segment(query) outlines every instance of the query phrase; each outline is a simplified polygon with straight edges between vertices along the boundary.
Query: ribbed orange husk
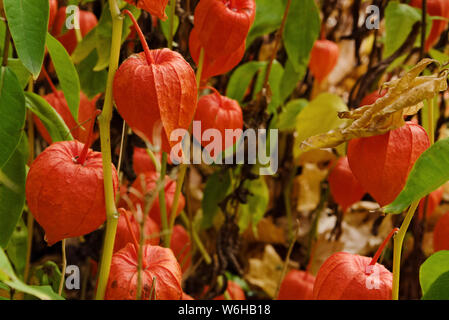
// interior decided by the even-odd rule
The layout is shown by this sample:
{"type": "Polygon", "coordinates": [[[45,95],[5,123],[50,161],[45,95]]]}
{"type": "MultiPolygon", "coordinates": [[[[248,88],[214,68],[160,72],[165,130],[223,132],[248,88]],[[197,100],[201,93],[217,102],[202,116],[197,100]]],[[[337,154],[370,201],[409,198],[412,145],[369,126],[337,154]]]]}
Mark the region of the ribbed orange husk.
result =
{"type": "MultiPolygon", "coordinates": [[[[66,13],[66,6],[60,7],[57,13],[52,30],[52,34],[58,39],[65,48],[69,54],[72,54],[76,47],[77,43],[76,33],[75,29],[68,30],[62,35],[63,27],[65,24],[67,16],[66,13]]],[[[80,10],[79,12],[80,26],[80,30],[83,37],[97,25],[98,21],[96,17],[93,13],[88,11],[80,10]]]]}
{"type": "MultiPolygon", "coordinates": [[[[245,53],[246,45],[246,41],[244,41],[240,47],[235,51],[229,54],[228,53],[218,56],[209,55],[206,51],[204,57],[202,74],[201,79],[207,79],[217,75],[221,75],[227,73],[240,63],[245,53]]],[[[197,30],[193,28],[190,34],[189,39],[189,47],[190,53],[197,66],[199,64],[201,48],[201,43],[199,39],[197,30]]]]}
{"type": "MultiPolygon", "coordinates": [[[[449,23],[445,20],[439,19],[435,19],[432,23],[430,33],[427,38],[425,44],[425,50],[428,51],[431,47],[437,43],[440,38],[441,34],[446,28],[449,23]]],[[[431,16],[449,18],[449,0],[427,0],[427,14],[431,16]]],[[[422,8],[422,0],[411,0],[410,5],[416,8],[422,8]]]]}
{"type": "MultiPolygon", "coordinates": [[[[209,129],[215,129],[219,131],[222,137],[221,146],[221,151],[235,144],[241,136],[239,135],[232,140],[228,139],[228,143],[226,143],[226,129],[230,130],[243,129],[243,119],[242,110],[237,101],[221,95],[218,93],[213,93],[199,98],[197,110],[195,116],[195,121],[201,121],[201,137],[205,131],[209,129]]],[[[210,144],[212,141],[203,141],[196,131],[194,129],[194,136],[204,147],[210,144]]]]}
{"type": "Polygon", "coordinates": [[[313,290],[315,279],[313,275],[305,271],[299,270],[290,270],[284,278],[281,284],[278,295],[277,300],[313,300],[313,290]]]}
{"type": "MultiPolygon", "coordinates": [[[[441,187],[436,190],[432,192],[428,195],[426,211],[426,217],[430,217],[433,213],[441,201],[443,196],[443,187],[441,187]]],[[[418,208],[418,218],[421,220],[424,214],[424,208],[426,201],[424,197],[422,200],[421,198],[418,208]]]]}
{"type": "MultiPolygon", "coordinates": [[[[58,91],[57,93],[51,93],[43,97],[59,114],[71,132],[72,136],[77,140],[86,144],[89,137],[89,133],[87,129],[89,126],[88,120],[95,121],[94,114],[96,107],[96,103],[99,97],[100,96],[95,97],[91,100],[82,92],[80,92],[80,101],[78,113],[78,122],[83,128],[76,124],[68,106],[62,91],[58,91]]],[[[33,115],[34,122],[39,133],[48,144],[52,143],[51,137],[44,125],[37,116],[33,115]]],[[[93,136],[95,140],[97,136],[93,136]]]]}
{"type": "Polygon", "coordinates": [[[312,74],[320,84],[332,71],[335,67],[337,63],[339,55],[339,48],[337,44],[331,41],[327,40],[316,40],[312,49],[310,57],[309,67],[312,74]]]}
{"type": "Polygon", "coordinates": [[[442,250],[449,250],[449,211],[442,216],[440,217],[435,226],[433,236],[433,244],[434,252],[436,252],[442,250]]]}
{"type": "Polygon", "coordinates": [[[408,122],[403,126],[385,134],[371,137],[354,139],[349,142],[347,155],[350,167],[354,175],[363,187],[381,206],[385,206],[393,201],[404,187],[409,173],[418,157],[430,146],[429,138],[424,128],[412,122],[408,122]]]}
{"type": "Polygon", "coordinates": [[[201,0],[196,7],[194,14],[194,23],[201,45],[210,57],[217,57],[225,54],[230,55],[239,49],[242,45],[246,38],[255,16],[256,5],[254,0],[201,0]]]}
{"type": "Polygon", "coordinates": [[[49,16],[48,31],[51,31],[53,26],[54,21],[58,10],[58,1],[56,0],[49,0],[49,16]]]}
{"type": "MultiPolygon", "coordinates": [[[[43,151],[31,164],[26,183],[26,197],[29,208],[35,219],[45,229],[46,240],[50,246],[63,239],[87,234],[95,230],[104,223],[106,217],[104,191],[102,160],[101,153],[89,150],[84,165],[78,164],[74,161],[80,154],[85,145],[78,141],[65,141],[55,143],[43,151]]],[[[113,174],[114,194],[118,185],[118,177],[115,169],[113,166],[113,174]]]]}
{"type": "Polygon", "coordinates": [[[382,265],[377,263],[375,264],[377,275],[368,273],[366,267],[371,263],[371,258],[344,252],[339,252],[330,256],[323,264],[320,268],[316,276],[313,292],[313,298],[316,300],[391,300],[392,296],[392,273],[382,265]],[[369,276],[373,278],[367,279],[369,276]],[[374,278],[378,279],[374,282],[374,278]]]}
{"type": "MultiPolygon", "coordinates": [[[[155,172],[146,172],[143,174],[139,175],[131,186],[137,193],[133,192],[130,192],[129,196],[134,206],[140,205],[143,212],[145,201],[144,203],[145,196],[151,196],[155,189],[159,178],[159,173],[155,172]]],[[[167,213],[167,219],[170,220],[169,214],[171,211],[174,195],[176,188],[176,182],[172,180],[167,176],[165,178],[165,197],[167,213]]],[[[150,218],[154,220],[161,227],[161,222],[159,198],[157,196],[149,212],[150,218]]],[[[182,194],[180,194],[176,215],[178,216],[183,209],[185,204],[185,200],[182,194]]]]}
{"type": "Polygon", "coordinates": [[[344,213],[351,205],[361,200],[365,192],[363,188],[357,179],[353,174],[349,165],[347,157],[343,157],[339,159],[329,175],[328,179],[330,187],[330,191],[333,198],[335,202],[341,206],[344,213]]]}
{"type": "Polygon", "coordinates": [[[182,269],[183,274],[189,267],[191,262],[191,244],[190,237],[186,230],[180,225],[174,225],[171,238],[170,246],[182,269]]]}
{"type": "MultiPolygon", "coordinates": [[[[125,216],[122,214],[119,218],[118,222],[116,235],[114,245],[114,253],[125,247],[129,243],[133,243],[132,235],[128,227],[125,216]]],[[[144,244],[159,245],[160,239],[160,230],[158,226],[149,216],[145,217],[144,229],[145,239],[144,244]]],[[[140,244],[140,227],[139,223],[134,215],[128,210],[127,213],[131,226],[133,232],[137,240],[140,244]]]]}
{"type": "Polygon", "coordinates": [[[144,10],[148,12],[152,15],[156,16],[162,20],[166,20],[167,16],[165,12],[165,9],[167,5],[169,0],[124,0],[130,4],[135,5],[139,8],[144,10]]]}
{"type": "Polygon", "coordinates": [[[153,63],[148,65],[144,52],[131,56],[123,62],[115,75],[113,86],[113,94],[118,111],[122,117],[137,134],[154,145],[161,145],[163,151],[170,153],[171,148],[181,140],[169,141],[170,134],[177,129],[188,130],[195,113],[197,102],[197,86],[194,71],[179,53],[166,49],[150,50],[153,63]]]}
{"type": "MultiPolygon", "coordinates": [[[[134,147],[133,156],[133,169],[137,176],[138,175],[144,173],[148,171],[155,171],[154,163],[153,162],[147,152],[145,148],[142,148],[134,147]]],[[[160,162],[161,157],[159,152],[157,156],[160,162]]]]}
{"type": "MultiPolygon", "coordinates": [[[[246,297],[244,292],[242,288],[235,282],[231,280],[228,280],[228,286],[226,290],[227,292],[231,298],[231,300],[246,300],[246,297]]],[[[213,299],[214,300],[226,300],[225,296],[221,295],[213,299]]]]}
{"type": "MultiPolygon", "coordinates": [[[[142,284],[141,299],[144,300],[154,299],[154,294],[157,300],[181,300],[183,291],[181,285],[182,276],[181,269],[171,249],[163,248],[159,246],[145,245],[143,248],[143,267],[141,273],[142,284]],[[155,277],[155,286],[153,281],[155,277]]],[[[112,258],[109,278],[104,300],[135,300],[137,296],[138,262],[138,255],[135,246],[129,242],[124,248],[114,254],[112,258]]]]}

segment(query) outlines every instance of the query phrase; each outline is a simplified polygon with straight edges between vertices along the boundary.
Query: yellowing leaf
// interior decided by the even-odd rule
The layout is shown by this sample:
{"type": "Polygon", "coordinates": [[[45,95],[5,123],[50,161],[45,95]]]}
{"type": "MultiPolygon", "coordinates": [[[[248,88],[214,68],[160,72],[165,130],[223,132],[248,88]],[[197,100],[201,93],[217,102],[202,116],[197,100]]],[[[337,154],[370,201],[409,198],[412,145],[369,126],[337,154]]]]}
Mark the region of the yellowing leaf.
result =
{"type": "Polygon", "coordinates": [[[319,95],[306,106],[297,117],[296,122],[296,132],[294,154],[295,158],[299,156],[302,152],[299,147],[302,141],[312,136],[324,133],[330,130],[342,127],[347,123],[347,121],[339,118],[337,113],[348,110],[346,105],[339,96],[329,93],[323,93],[319,95]]]}
{"type": "Polygon", "coordinates": [[[310,211],[315,209],[319,203],[320,200],[321,182],[326,178],[328,171],[326,170],[319,169],[317,165],[310,163],[306,163],[303,168],[302,173],[297,179],[299,186],[299,194],[297,206],[297,211],[310,211]]]}
{"type": "Polygon", "coordinates": [[[400,127],[404,124],[404,115],[411,115],[416,113],[422,107],[422,101],[432,98],[440,92],[447,90],[447,75],[449,71],[445,70],[437,75],[417,77],[427,66],[436,61],[431,59],[423,59],[416,66],[411,69],[401,78],[384,84],[388,91],[386,95],[378,99],[374,104],[362,107],[352,111],[344,112],[339,112],[338,116],[341,118],[354,120],[347,127],[331,130],[324,134],[318,134],[303,141],[299,145],[300,150],[297,152],[304,152],[313,149],[335,147],[354,138],[374,136],[382,134],[400,127]]]}
{"type": "Polygon", "coordinates": [[[271,245],[266,245],[264,253],[262,259],[258,259],[254,258],[249,260],[249,271],[245,277],[247,281],[254,285],[259,287],[265,291],[269,296],[274,298],[275,296],[278,282],[282,274],[283,262],[275,250],[271,245]]]}

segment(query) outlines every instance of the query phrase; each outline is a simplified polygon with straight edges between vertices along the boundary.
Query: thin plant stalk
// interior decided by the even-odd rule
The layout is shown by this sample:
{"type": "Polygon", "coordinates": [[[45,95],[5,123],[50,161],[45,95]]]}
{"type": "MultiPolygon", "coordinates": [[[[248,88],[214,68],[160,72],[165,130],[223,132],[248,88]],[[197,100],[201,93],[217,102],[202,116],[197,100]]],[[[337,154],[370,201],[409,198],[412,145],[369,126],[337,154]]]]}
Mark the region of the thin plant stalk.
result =
{"type": "Polygon", "coordinates": [[[167,153],[163,151],[162,156],[161,168],[159,178],[160,184],[164,185],[159,192],[159,203],[161,219],[163,239],[164,247],[169,248],[170,246],[171,232],[169,232],[167,214],[167,210],[165,198],[165,180],[167,161],[167,153]]]}
{"type": "Polygon", "coordinates": [[[169,21],[169,29],[168,48],[172,50],[173,46],[174,21],[176,5],[176,0],[171,0],[170,2],[169,21]]]}
{"type": "MultiPolygon", "coordinates": [[[[212,260],[210,256],[204,246],[198,234],[194,228],[191,228],[192,230],[192,234],[193,240],[198,249],[203,257],[206,263],[206,264],[210,265],[212,262],[212,260]]],[[[181,212],[180,216],[183,221],[190,230],[191,225],[191,224],[188,217],[187,216],[184,212],[181,212]]]]}
{"type": "Polygon", "coordinates": [[[61,277],[59,285],[58,294],[61,295],[62,295],[63,288],[64,284],[66,269],[67,265],[66,252],[66,239],[63,239],[61,244],[62,246],[62,264],[61,277]]]}
{"type": "Polygon", "coordinates": [[[96,295],[96,300],[102,300],[104,297],[109,276],[115,238],[119,216],[116,209],[112,176],[112,166],[110,136],[110,124],[112,117],[113,105],[112,86],[115,74],[118,68],[119,59],[123,24],[123,19],[116,0],[109,0],[109,4],[112,18],[112,34],[111,49],[107,85],[103,110],[99,118],[100,135],[103,166],[104,189],[106,212],[106,231],[101,259],[99,269],[98,285],[96,295]]]}

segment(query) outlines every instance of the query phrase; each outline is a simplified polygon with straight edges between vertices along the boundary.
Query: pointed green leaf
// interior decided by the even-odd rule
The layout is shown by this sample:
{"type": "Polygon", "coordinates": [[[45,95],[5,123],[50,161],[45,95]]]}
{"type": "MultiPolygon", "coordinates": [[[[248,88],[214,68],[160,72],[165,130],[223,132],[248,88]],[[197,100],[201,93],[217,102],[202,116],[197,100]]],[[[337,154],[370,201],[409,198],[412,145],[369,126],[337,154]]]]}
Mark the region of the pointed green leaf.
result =
{"type": "Polygon", "coordinates": [[[415,201],[419,200],[438,188],[449,180],[449,138],[447,138],[437,142],[432,146],[421,154],[415,163],[408,177],[405,187],[393,202],[384,208],[385,212],[398,214],[402,212],[415,201]]]}
{"type": "Polygon", "coordinates": [[[32,111],[42,122],[51,136],[53,142],[69,140],[73,140],[72,136],[69,129],[62,118],[50,104],[44,99],[40,96],[34,93],[28,92],[25,93],[26,99],[26,107],[32,111]]]}
{"type": "Polygon", "coordinates": [[[26,113],[24,96],[22,88],[14,72],[8,67],[1,67],[0,70],[0,168],[2,168],[14,152],[22,136],[26,113]]]}
{"type": "Polygon", "coordinates": [[[440,275],[432,284],[427,292],[423,295],[422,300],[449,300],[449,271],[440,275]]]}
{"type": "Polygon", "coordinates": [[[77,121],[80,98],[80,83],[78,74],[74,65],[71,60],[69,55],[61,43],[55,38],[48,33],[47,36],[47,47],[54,65],[57,76],[69,108],[75,120],[77,121]]]}
{"type": "MultiPolygon", "coordinates": [[[[14,153],[0,171],[0,247],[5,248],[10,238],[14,231],[22,212],[25,201],[25,186],[26,174],[25,165],[26,159],[21,146],[18,146],[14,153]]],[[[21,144],[26,144],[25,136],[22,140],[21,144]]]]}
{"type": "Polygon", "coordinates": [[[8,59],[8,67],[14,72],[17,77],[22,88],[25,88],[26,86],[29,82],[31,75],[32,74],[28,71],[20,60],[21,59],[9,58],[8,59]]]}
{"type": "Polygon", "coordinates": [[[277,128],[280,130],[294,130],[296,125],[296,118],[298,115],[304,108],[309,102],[305,99],[296,99],[288,102],[286,106],[283,109],[279,116],[277,124],[277,128]]]}
{"type": "Polygon", "coordinates": [[[27,247],[28,233],[27,228],[23,220],[24,219],[19,219],[17,224],[6,248],[6,252],[18,275],[23,275],[26,263],[27,247]]]}
{"type": "Polygon", "coordinates": [[[44,58],[46,35],[48,26],[49,12],[49,0],[3,0],[4,7],[8,23],[17,53],[24,66],[33,74],[34,78],[37,78],[41,70],[44,58]]]}
{"type": "Polygon", "coordinates": [[[419,276],[420,283],[423,295],[427,293],[434,282],[443,274],[449,271],[449,251],[444,250],[435,253],[428,258],[420,267],[419,276]]]}
{"type": "Polygon", "coordinates": [[[244,232],[251,224],[254,232],[257,236],[257,226],[258,222],[262,219],[266,211],[268,205],[269,197],[269,193],[268,188],[263,177],[262,176],[255,180],[246,181],[245,183],[250,193],[248,197],[248,203],[240,205],[239,212],[239,217],[238,224],[240,232],[244,232]]]}
{"type": "Polygon", "coordinates": [[[310,53],[314,43],[318,39],[321,26],[319,11],[314,0],[302,0],[300,1],[292,1],[287,18],[283,35],[284,45],[288,55],[296,72],[300,72],[303,67],[308,65],[310,53]]]}
{"type": "Polygon", "coordinates": [[[212,226],[214,219],[216,215],[220,210],[218,204],[226,197],[230,190],[231,185],[231,181],[230,170],[220,171],[213,173],[208,179],[204,191],[204,195],[202,200],[202,204],[203,218],[201,224],[201,228],[208,228],[212,226]]]}
{"type": "Polygon", "coordinates": [[[238,67],[232,74],[228,83],[227,87],[226,94],[229,98],[237,100],[241,103],[244,98],[247,89],[256,73],[266,66],[267,62],[263,61],[252,61],[238,67]]]}

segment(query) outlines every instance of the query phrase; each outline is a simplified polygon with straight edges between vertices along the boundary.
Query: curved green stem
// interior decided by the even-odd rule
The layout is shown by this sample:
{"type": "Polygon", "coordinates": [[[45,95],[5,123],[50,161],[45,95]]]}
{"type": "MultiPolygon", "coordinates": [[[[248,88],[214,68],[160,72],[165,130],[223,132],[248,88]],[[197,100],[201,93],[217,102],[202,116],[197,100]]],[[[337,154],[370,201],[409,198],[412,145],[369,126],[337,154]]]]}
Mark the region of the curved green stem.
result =
{"type": "Polygon", "coordinates": [[[63,239],[61,244],[62,248],[62,264],[61,277],[58,290],[58,294],[61,295],[62,295],[63,288],[64,286],[64,282],[67,264],[66,253],[66,239],[63,239]]]}
{"type": "Polygon", "coordinates": [[[393,274],[392,297],[393,300],[398,300],[399,296],[399,284],[400,276],[401,256],[403,244],[404,239],[409,226],[417,207],[419,204],[419,200],[413,203],[410,207],[404,220],[399,230],[394,239],[393,265],[393,274]]]}
{"type": "Polygon", "coordinates": [[[121,43],[123,20],[116,0],[109,0],[109,4],[112,18],[112,37],[107,86],[105,94],[105,99],[102,113],[99,118],[100,135],[103,165],[104,190],[107,221],[106,222],[106,231],[100,265],[97,291],[96,296],[96,300],[102,300],[104,297],[109,276],[115,238],[119,216],[115,205],[112,175],[112,166],[110,136],[110,122],[112,118],[113,104],[113,99],[112,86],[115,74],[118,68],[119,58],[121,43]]]}
{"type": "MultiPolygon", "coordinates": [[[[212,262],[212,260],[210,256],[204,246],[198,234],[194,228],[191,228],[192,230],[192,234],[193,240],[195,244],[200,252],[206,263],[206,264],[210,265],[212,262]]],[[[191,224],[188,217],[187,216],[184,212],[181,212],[180,216],[182,220],[189,229],[190,229],[190,223],[191,224]]]]}
{"type": "Polygon", "coordinates": [[[165,197],[165,180],[167,161],[167,153],[163,151],[162,155],[162,159],[159,180],[163,187],[159,190],[159,203],[161,219],[163,239],[164,247],[168,248],[170,247],[171,231],[171,227],[168,231],[168,226],[167,211],[165,197]]]}
{"type": "Polygon", "coordinates": [[[180,164],[177,178],[176,185],[175,193],[171,209],[169,216],[169,227],[170,235],[173,228],[176,216],[176,213],[178,206],[180,196],[186,173],[187,169],[187,165],[185,164],[180,164]]]}

